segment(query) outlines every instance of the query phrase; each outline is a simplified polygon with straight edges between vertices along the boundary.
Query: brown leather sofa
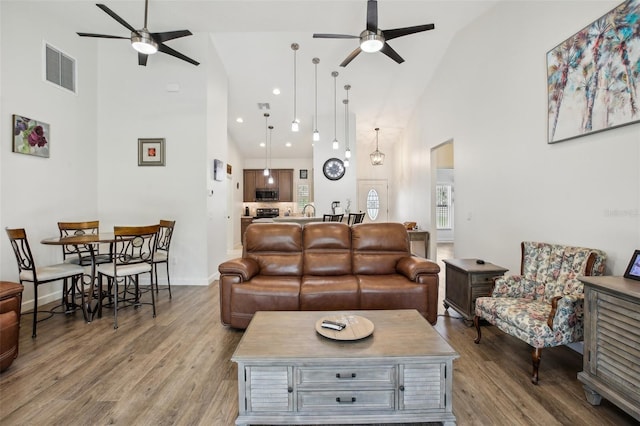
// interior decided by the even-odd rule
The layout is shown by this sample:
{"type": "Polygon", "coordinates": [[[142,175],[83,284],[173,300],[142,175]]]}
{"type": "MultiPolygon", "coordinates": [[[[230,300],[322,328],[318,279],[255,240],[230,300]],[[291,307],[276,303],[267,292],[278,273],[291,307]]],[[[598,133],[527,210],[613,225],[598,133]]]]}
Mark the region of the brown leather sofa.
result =
{"type": "Polygon", "coordinates": [[[222,323],[240,329],[246,328],[256,311],[301,310],[417,309],[430,323],[435,324],[437,319],[438,278],[439,266],[429,260],[411,255],[409,235],[401,223],[364,223],[351,226],[335,222],[314,222],[303,225],[295,223],[256,223],[249,225],[244,235],[243,256],[220,264],[220,306],[222,323]]]}
{"type": "Polygon", "coordinates": [[[23,294],[23,285],[14,282],[0,281],[0,372],[6,370],[12,363],[18,354],[19,333],[20,323],[22,292],[23,294]]]}

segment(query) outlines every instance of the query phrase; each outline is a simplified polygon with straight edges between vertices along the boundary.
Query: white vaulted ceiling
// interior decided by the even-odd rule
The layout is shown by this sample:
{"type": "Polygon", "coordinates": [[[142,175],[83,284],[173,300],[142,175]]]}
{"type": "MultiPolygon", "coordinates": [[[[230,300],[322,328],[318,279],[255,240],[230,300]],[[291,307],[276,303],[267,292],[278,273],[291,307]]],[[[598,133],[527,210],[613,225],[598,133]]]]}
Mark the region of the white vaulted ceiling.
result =
{"type": "MultiPolygon", "coordinates": [[[[228,118],[229,133],[245,158],[260,157],[264,154],[257,146],[265,137],[265,120],[257,103],[270,103],[270,123],[274,125],[272,158],[306,158],[312,156],[311,137],[314,108],[314,67],[311,59],[318,56],[318,116],[333,119],[334,112],[332,71],[338,71],[338,119],[340,129],[344,120],[344,84],[350,84],[350,110],[357,118],[357,140],[370,142],[375,137],[373,128],[380,127],[386,141],[392,142],[401,135],[413,109],[452,39],[458,31],[493,5],[496,1],[422,0],[379,0],[378,5],[379,28],[387,29],[434,23],[436,29],[391,40],[389,44],[406,60],[400,65],[379,52],[372,54],[362,53],[345,68],[339,67],[340,62],[358,45],[358,39],[313,39],[313,33],[333,33],[358,35],[366,26],[367,0],[306,0],[158,1],[150,0],[148,26],[152,32],[188,29],[195,33],[209,33],[227,72],[229,85],[228,118]],[[289,45],[294,42],[300,45],[297,55],[297,115],[301,122],[300,133],[292,133],[289,128],[293,117],[293,53],[289,45]],[[271,94],[276,86],[282,91],[278,96],[271,94]],[[245,119],[243,124],[236,123],[237,116],[245,119]],[[291,142],[291,148],[284,147],[285,142],[291,142]]],[[[74,3],[73,31],[79,31],[128,36],[127,30],[88,0],[74,3]]],[[[106,5],[136,28],[142,28],[144,1],[102,0],[106,5]]],[[[189,51],[189,37],[166,42],[170,47],[203,62],[189,51]]],[[[123,45],[122,61],[135,61],[135,53],[123,45]]],[[[163,61],[178,60],[166,56],[162,59],[150,58],[148,67],[162,66],[163,61]]],[[[320,129],[324,142],[329,143],[333,136],[333,125],[328,129],[320,129]]],[[[87,43],[113,43],[126,41],[87,39],[87,43]]]]}

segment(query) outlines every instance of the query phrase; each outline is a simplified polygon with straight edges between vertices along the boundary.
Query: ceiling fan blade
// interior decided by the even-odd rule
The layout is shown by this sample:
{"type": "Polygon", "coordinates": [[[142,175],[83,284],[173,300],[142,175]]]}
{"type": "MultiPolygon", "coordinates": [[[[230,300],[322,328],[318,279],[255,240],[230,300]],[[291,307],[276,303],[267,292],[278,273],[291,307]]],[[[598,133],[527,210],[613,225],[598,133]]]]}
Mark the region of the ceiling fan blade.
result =
{"type": "Polygon", "coordinates": [[[188,30],[179,30],[175,31],[156,33],[151,33],[152,38],[158,43],[160,43],[178,38],[187,36],[191,36],[193,34],[188,30]]]}
{"type": "Polygon", "coordinates": [[[349,54],[349,55],[340,65],[341,67],[345,67],[357,56],[361,53],[362,49],[359,47],[357,48],[349,54]]]}
{"type": "Polygon", "coordinates": [[[140,52],[138,52],[138,62],[140,66],[146,66],[148,57],[148,55],[140,52]]]}
{"type": "Polygon", "coordinates": [[[353,35],[337,34],[313,34],[313,38],[323,38],[344,39],[350,39],[359,38],[361,37],[353,35]]]}
{"type": "Polygon", "coordinates": [[[382,54],[383,53],[392,59],[399,64],[403,63],[405,61],[404,60],[389,44],[385,42],[381,50],[382,54]]]}
{"type": "Polygon", "coordinates": [[[77,32],[78,36],[89,37],[101,38],[118,39],[125,39],[130,40],[130,38],[129,37],[125,37],[109,35],[97,34],[87,33],[77,32]]]}
{"type": "Polygon", "coordinates": [[[378,15],[377,0],[368,0],[367,5],[367,30],[374,32],[376,32],[378,28],[378,15]]]}
{"type": "Polygon", "coordinates": [[[96,4],[97,6],[114,19],[132,32],[138,35],[140,35],[136,29],[134,28],[128,23],[105,5],[103,4],[96,4]]]}
{"type": "Polygon", "coordinates": [[[179,52],[178,52],[164,44],[160,43],[158,47],[159,51],[170,55],[183,60],[197,66],[200,64],[196,61],[190,58],[179,52]]]}
{"type": "Polygon", "coordinates": [[[420,32],[431,30],[435,28],[434,24],[426,24],[428,25],[423,25],[401,28],[386,30],[382,31],[385,38],[385,40],[389,40],[400,37],[420,32]]]}

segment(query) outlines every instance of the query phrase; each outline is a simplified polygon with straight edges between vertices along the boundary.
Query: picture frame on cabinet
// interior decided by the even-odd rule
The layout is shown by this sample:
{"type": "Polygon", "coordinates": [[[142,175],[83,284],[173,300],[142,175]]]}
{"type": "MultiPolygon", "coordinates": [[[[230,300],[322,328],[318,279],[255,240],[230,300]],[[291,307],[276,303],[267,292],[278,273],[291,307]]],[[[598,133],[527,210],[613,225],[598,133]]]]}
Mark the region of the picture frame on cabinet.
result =
{"type": "Polygon", "coordinates": [[[625,272],[624,277],[627,278],[640,281],[640,250],[635,250],[633,255],[625,272]]]}

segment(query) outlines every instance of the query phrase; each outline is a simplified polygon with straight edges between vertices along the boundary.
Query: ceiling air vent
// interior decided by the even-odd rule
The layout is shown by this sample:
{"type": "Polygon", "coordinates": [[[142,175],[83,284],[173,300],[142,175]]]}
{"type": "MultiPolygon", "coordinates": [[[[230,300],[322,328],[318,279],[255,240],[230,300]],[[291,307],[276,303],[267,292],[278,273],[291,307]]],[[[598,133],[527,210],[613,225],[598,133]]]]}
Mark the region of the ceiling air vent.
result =
{"type": "Polygon", "coordinates": [[[259,110],[270,110],[270,106],[269,103],[257,103],[259,110]]]}
{"type": "Polygon", "coordinates": [[[55,48],[47,44],[45,46],[45,76],[46,80],[56,85],[75,93],[76,91],[76,80],[75,76],[76,70],[76,60],[64,54],[55,48]]]}

